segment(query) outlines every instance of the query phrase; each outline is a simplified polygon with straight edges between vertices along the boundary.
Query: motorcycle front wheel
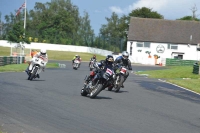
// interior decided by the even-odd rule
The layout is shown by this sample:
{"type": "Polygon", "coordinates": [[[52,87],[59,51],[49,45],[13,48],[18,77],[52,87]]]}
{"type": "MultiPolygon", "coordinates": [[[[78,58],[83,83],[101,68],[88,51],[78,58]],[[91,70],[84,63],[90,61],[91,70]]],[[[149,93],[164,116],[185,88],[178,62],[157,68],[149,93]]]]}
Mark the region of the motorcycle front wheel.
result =
{"type": "Polygon", "coordinates": [[[120,80],[118,84],[115,89],[115,92],[119,92],[120,89],[122,85],[124,80],[124,76],[122,75],[120,75],[120,80]]]}
{"type": "Polygon", "coordinates": [[[81,90],[81,96],[87,96],[88,93],[87,92],[85,88],[85,84],[81,90]]]}
{"type": "Polygon", "coordinates": [[[35,77],[38,70],[38,68],[36,66],[33,72],[33,73],[30,74],[30,76],[29,80],[33,80],[34,76],[35,77]]]}
{"type": "Polygon", "coordinates": [[[90,96],[91,99],[96,97],[102,90],[103,86],[102,84],[98,84],[94,86],[96,87],[91,91],[90,96]]]}

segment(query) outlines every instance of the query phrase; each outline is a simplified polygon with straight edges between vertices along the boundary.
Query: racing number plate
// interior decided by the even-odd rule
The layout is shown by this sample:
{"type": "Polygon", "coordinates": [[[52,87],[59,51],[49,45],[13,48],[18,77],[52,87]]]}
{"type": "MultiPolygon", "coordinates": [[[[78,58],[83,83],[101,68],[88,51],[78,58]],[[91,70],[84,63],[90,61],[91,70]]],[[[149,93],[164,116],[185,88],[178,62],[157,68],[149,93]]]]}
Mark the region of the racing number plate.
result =
{"type": "Polygon", "coordinates": [[[126,73],[126,68],[124,68],[122,67],[120,71],[120,73],[124,73],[122,74],[126,73]]]}

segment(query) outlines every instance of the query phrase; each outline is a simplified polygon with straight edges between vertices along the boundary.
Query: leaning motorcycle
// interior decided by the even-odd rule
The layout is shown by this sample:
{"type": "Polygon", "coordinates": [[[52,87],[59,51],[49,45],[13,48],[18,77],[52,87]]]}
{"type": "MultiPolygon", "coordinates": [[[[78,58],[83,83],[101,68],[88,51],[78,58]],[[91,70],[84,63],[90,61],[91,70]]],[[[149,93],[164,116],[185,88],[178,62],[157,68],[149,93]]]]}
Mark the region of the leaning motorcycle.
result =
{"type": "Polygon", "coordinates": [[[80,65],[80,61],[77,59],[75,59],[73,65],[73,69],[77,70],[78,69],[80,65]]]}
{"type": "Polygon", "coordinates": [[[94,68],[94,64],[97,62],[95,60],[91,60],[90,62],[90,66],[88,67],[90,67],[90,71],[92,71],[94,68]]]}
{"type": "Polygon", "coordinates": [[[114,78],[113,86],[108,87],[108,91],[110,91],[114,88],[112,87],[116,88],[114,90],[115,92],[119,92],[120,89],[124,81],[126,72],[127,71],[126,67],[122,66],[119,66],[118,64],[118,68],[117,68],[115,73],[114,78]]]}
{"type": "Polygon", "coordinates": [[[35,57],[32,59],[32,69],[29,71],[28,76],[29,74],[28,79],[28,80],[32,80],[36,78],[38,73],[39,75],[40,73],[44,67],[45,67],[47,63],[46,59],[41,56],[39,58],[35,57]]]}
{"type": "MultiPolygon", "coordinates": [[[[99,69],[99,72],[95,75],[93,79],[91,80],[86,84],[84,84],[83,88],[81,90],[81,95],[83,96],[87,96],[88,94],[90,98],[95,98],[101,91],[107,87],[109,83],[112,79],[113,74],[114,74],[113,70],[112,70],[108,68],[107,67],[106,71],[105,71],[101,69],[99,69]]],[[[94,74],[93,70],[91,73],[94,74]]],[[[86,77],[85,80],[87,77],[86,75],[86,77]]]]}

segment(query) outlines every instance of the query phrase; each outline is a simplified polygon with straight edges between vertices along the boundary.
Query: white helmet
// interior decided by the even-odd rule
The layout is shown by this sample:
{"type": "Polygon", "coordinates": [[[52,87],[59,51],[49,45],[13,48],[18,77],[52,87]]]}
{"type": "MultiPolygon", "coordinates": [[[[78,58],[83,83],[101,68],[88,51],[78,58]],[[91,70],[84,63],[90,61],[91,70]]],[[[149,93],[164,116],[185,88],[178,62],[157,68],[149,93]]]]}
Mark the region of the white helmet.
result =
{"type": "Polygon", "coordinates": [[[40,53],[43,55],[46,55],[46,49],[41,49],[40,53]]]}
{"type": "Polygon", "coordinates": [[[127,60],[129,57],[129,53],[127,51],[123,51],[122,54],[123,59],[127,60]]]}

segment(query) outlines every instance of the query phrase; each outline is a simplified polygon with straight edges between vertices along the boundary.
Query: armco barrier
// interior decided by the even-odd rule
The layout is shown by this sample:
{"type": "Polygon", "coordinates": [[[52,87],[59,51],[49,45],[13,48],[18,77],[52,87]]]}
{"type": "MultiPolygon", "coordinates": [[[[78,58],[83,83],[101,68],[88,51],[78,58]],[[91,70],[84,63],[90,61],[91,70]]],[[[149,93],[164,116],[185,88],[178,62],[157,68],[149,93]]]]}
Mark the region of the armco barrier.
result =
{"type": "Polygon", "coordinates": [[[3,66],[11,64],[20,64],[24,63],[25,59],[25,57],[23,56],[0,56],[0,66],[3,66]]]}

